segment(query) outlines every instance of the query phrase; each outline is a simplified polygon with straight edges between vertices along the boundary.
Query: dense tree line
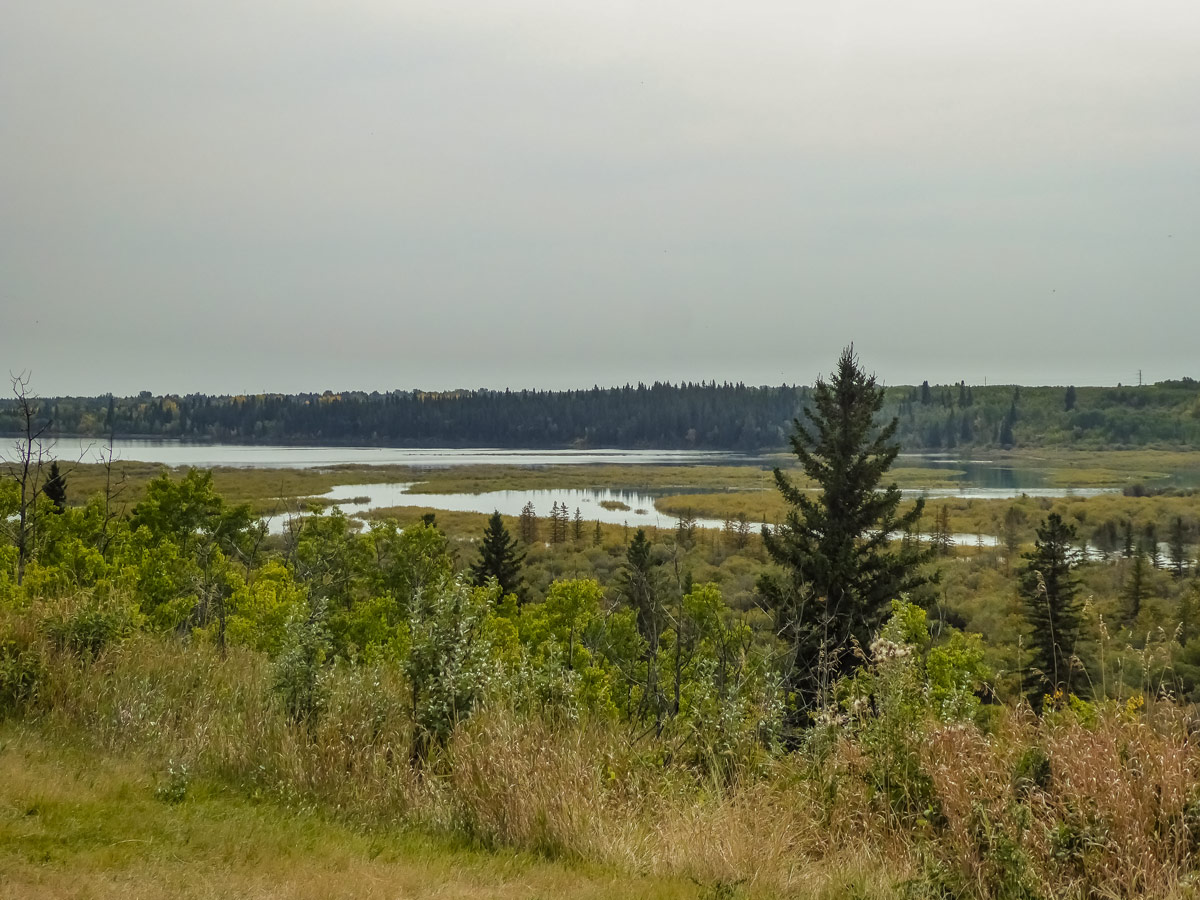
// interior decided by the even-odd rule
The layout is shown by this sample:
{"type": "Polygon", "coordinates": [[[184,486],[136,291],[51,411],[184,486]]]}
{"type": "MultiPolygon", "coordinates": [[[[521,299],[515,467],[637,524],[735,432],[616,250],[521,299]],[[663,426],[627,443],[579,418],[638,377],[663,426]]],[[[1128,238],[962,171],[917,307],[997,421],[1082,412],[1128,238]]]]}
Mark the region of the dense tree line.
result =
{"type": "MultiPolygon", "coordinates": [[[[43,400],[43,409],[57,434],[140,436],[253,443],[346,443],[395,446],[606,447],[702,448],[750,451],[785,447],[793,424],[810,398],[811,388],[804,386],[749,387],[743,384],[704,382],[565,391],[411,391],[231,396],[189,395],[117,397],[62,397],[43,400]]],[[[1086,448],[1195,445],[1200,439],[1200,382],[1186,379],[1136,387],[1037,387],[945,385],[895,386],[886,389],[881,415],[898,418],[896,437],[904,450],[953,450],[960,447],[1071,446],[1086,448]]],[[[0,433],[20,432],[18,403],[0,402],[0,433]]]]}

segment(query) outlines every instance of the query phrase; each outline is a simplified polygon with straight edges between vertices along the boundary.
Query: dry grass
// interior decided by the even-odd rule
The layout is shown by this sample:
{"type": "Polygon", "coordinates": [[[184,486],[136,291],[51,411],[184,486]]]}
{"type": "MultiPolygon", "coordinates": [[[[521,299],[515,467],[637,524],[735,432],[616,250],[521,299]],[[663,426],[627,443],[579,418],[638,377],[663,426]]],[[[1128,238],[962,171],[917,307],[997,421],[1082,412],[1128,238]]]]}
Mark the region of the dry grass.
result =
{"type": "Polygon", "coordinates": [[[94,662],[55,656],[42,700],[41,726],[50,733],[84,738],[109,753],[147,757],[163,772],[171,760],[247,796],[267,798],[294,808],[325,810],[342,820],[377,828],[414,827],[425,833],[466,835],[490,848],[510,847],[552,858],[573,860],[698,883],[714,890],[736,886],[753,896],[819,896],[826,885],[862,880],[864,872],[883,871],[894,881],[896,862],[879,869],[880,850],[847,829],[828,830],[813,818],[815,808],[782,777],[752,783],[743,791],[697,782],[692,773],[655,762],[656,748],[631,746],[624,732],[610,725],[554,724],[496,708],[480,714],[458,732],[443,754],[418,773],[407,762],[411,736],[403,705],[403,686],[385,669],[342,669],[335,676],[331,704],[320,724],[311,731],[288,722],[271,700],[266,663],[258,655],[234,650],[225,660],[204,645],[181,649],[174,641],[141,635],[109,650],[94,662]],[[831,857],[843,860],[836,869],[823,866],[831,857]]]}
{"type": "Polygon", "coordinates": [[[250,799],[210,781],[196,779],[182,802],[168,803],[155,797],[155,784],[162,780],[146,762],[63,746],[42,730],[10,726],[0,729],[0,898],[19,900],[46,898],[289,898],[497,898],[694,898],[700,891],[692,881],[644,877],[618,870],[557,862],[515,852],[474,850],[458,841],[377,828],[363,831],[331,820],[315,811],[250,799]]]}
{"type": "MultiPolygon", "coordinates": [[[[1099,709],[1093,722],[1066,711],[1038,720],[1020,710],[1001,713],[991,734],[970,726],[934,726],[916,750],[932,789],[931,810],[918,816],[889,809],[870,781],[872,747],[844,734],[827,749],[782,755],[724,785],[682,766],[662,763],[663,748],[610,723],[552,721],[492,704],[457,730],[449,745],[418,772],[409,765],[410,732],[401,678],[387,667],[338,668],[327,713],[312,730],[289,722],[271,698],[267,661],[250,652],[234,651],[224,660],[210,648],[142,634],[107,650],[95,662],[49,652],[48,680],[34,715],[39,734],[87,745],[144,765],[107,760],[95,770],[81,750],[74,774],[46,775],[35,751],[3,754],[5,827],[22,888],[7,897],[66,892],[67,859],[87,873],[85,896],[110,896],[127,876],[148,896],[156,885],[212,865],[222,873],[208,894],[201,879],[177,892],[186,896],[317,896],[322,884],[335,896],[343,885],[323,867],[352,872],[362,896],[373,896],[375,877],[402,883],[412,861],[394,860],[384,876],[362,848],[386,834],[456,835],[493,850],[533,854],[548,861],[532,891],[589,897],[609,875],[579,876],[578,865],[663,879],[646,885],[644,895],[685,896],[691,887],[714,896],[876,897],[952,895],[983,898],[1047,896],[1176,898],[1195,876],[1200,816],[1200,753],[1186,712],[1167,703],[1099,709]],[[163,822],[170,809],[145,811],[153,786],[145,771],[165,773],[170,761],[187,765],[215,806],[179,806],[195,834],[245,815],[249,835],[264,831],[266,851],[218,833],[197,857],[190,842],[177,863],[161,853],[135,866],[123,840],[144,840],[140,820],[163,822]],[[130,834],[118,836],[95,811],[61,814],[98,822],[79,833],[45,828],[26,839],[20,804],[85,802],[91,790],[101,806],[130,798],[130,834]],[[349,849],[330,850],[299,867],[271,847],[287,842],[258,819],[260,806],[347,836],[349,849]],[[1020,768],[1039,753],[1046,757],[1048,780],[1021,780],[1020,768]],[[30,846],[51,848],[46,867],[30,846]],[[553,877],[573,879],[568,887],[552,887],[553,877]]],[[[458,881],[439,867],[443,896],[507,896],[508,888],[458,881]]],[[[426,896],[415,887],[388,896],[426,896]]]]}

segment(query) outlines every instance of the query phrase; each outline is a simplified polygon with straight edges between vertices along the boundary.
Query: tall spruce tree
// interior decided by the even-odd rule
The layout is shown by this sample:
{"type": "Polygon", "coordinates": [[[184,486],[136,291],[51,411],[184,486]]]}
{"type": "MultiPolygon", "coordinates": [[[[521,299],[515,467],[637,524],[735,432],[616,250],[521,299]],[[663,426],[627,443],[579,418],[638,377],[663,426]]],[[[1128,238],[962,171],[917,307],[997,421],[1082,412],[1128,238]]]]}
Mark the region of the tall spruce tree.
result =
{"type": "Polygon", "coordinates": [[[504,595],[515,594],[520,602],[523,598],[521,569],[525,553],[517,553],[517,542],[509,534],[498,511],[494,511],[488,521],[480,547],[480,557],[470,568],[472,582],[482,587],[491,577],[496,579],[504,595]]]}
{"type": "Polygon", "coordinates": [[[1043,694],[1053,694],[1060,689],[1070,693],[1073,688],[1073,659],[1081,630],[1081,604],[1078,598],[1078,585],[1073,571],[1075,555],[1073,544],[1076,537],[1074,528],[1064,522],[1059,514],[1051,513],[1036,531],[1037,536],[1033,550],[1023,556],[1026,561],[1019,574],[1019,590],[1026,609],[1026,618],[1031,630],[1032,668],[1026,674],[1026,693],[1035,707],[1043,694]]]}
{"type": "Polygon", "coordinates": [[[1149,585],[1150,573],[1145,554],[1139,551],[1135,556],[1129,568],[1128,576],[1122,592],[1125,601],[1124,620],[1125,624],[1130,627],[1135,627],[1141,612],[1143,602],[1150,596],[1150,589],[1149,585]]]}
{"type": "Polygon", "coordinates": [[[531,544],[538,539],[538,526],[536,513],[532,501],[529,501],[522,509],[519,519],[519,524],[521,539],[527,544],[531,544]]]}
{"type": "Polygon", "coordinates": [[[664,710],[664,701],[659,680],[658,657],[662,637],[667,626],[667,612],[663,604],[663,588],[659,564],[653,559],[651,544],[643,528],[639,528],[628,546],[625,560],[619,575],[619,584],[626,601],[635,612],[637,628],[644,642],[642,657],[645,672],[640,713],[654,718],[656,730],[661,730],[664,710]]]}
{"type": "Polygon", "coordinates": [[[1189,562],[1187,551],[1187,528],[1181,516],[1176,516],[1171,522],[1168,539],[1171,567],[1176,577],[1181,578],[1187,573],[1189,562]]]}
{"type": "Polygon", "coordinates": [[[803,724],[811,707],[827,701],[827,687],[853,667],[853,643],[867,647],[893,600],[927,582],[919,569],[933,554],[908,541],[893,548],[890,536],[910,530],[923,514],[923,500],[903,515],[896,515],[902,494],[894,484],[881,490],[880,483],[898,454],[897,419],[881,427],[874,420],[883,403],[884,391],[860,366],[851,346],[845,349],[829,382],[819,379],[813,393],[814,408],[805,408],[809,428],[796,419],[791,444],[805,474],[824,489],[817,497],[795,486],[779,468],[774,471],[777,487],[790,507],[785,522],[775,530],[763,528],[764,543],[771,558],[784,572],[761,576],[757,587],[793,657],[786,667],[786,687],[793,699],[792,725],[803,724]]]}
{"type": "Polygon", "coordinates": [[[53,504],[56,512],[61,513],[65,511],[67,499],[67,482],[65,476],[61,473],[57,460],[51,462],[48,476],[43,486],[42,490],[45,495],[53,504]]]}

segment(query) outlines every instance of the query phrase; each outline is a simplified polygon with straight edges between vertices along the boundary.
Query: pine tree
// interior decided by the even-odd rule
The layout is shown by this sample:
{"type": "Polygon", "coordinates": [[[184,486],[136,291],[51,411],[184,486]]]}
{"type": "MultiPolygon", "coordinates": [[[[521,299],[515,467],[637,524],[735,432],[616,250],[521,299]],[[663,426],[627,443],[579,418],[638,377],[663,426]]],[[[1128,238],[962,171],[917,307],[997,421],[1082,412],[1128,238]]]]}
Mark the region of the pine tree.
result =
{"type": "Polygon", "coordinates": [[[575,511],[573,523],[574,539],[576,543],[582,542],[583,534],[583,520],[580,509],[578,506],[575,511]]]}
{"type": "Polygon", "coordinates": [[[1177,516],[1171,523],[1168,539],[1172,570],[1177,578],[1181,578],[1187,573],[1188,563],[1186,540],[1187,536],[1187,530],[1182,517],[1177,516]]]}
{"type": "Polygon", "coordinates": [[[1026,677],[1027,695],[1034,704],[1045,693],[1053,694],[1059,690],[1072,691],[1072,660],[1081,629],[1081,605],[1078,599],[1078,585],[1073,572],[1075,531],[1056,513],[1051,513],[1038,529],[1034,549],[1023,556],[1027,561],[1019,573],[1019,588],[1026,610],[1026,619],[1032,630],[1031,639],[1033,669],[1026,677]]]}
{"type": "Polygon", "coordinates": [[[1006,449],[1010,448],[1015,444],[1014,425],[1017,417],[1015,401],[1014,400],[1001,423],[998,435],[998,443],[1006,449]]]}
{"type": "Polygon", "coordinates": [[[1064,401],[1065,411],[1069,412],[1075,409],[1076,401],[1076,388],[1072,385],[1067,387],[1065,394],[1064,401]]]}
{"type": "Polygon", "coordinates": [[[928,581],[917,569],[933,555],[908,543],[891,548],[890,535],[908,530],[922,516],[923,499],[904,515],[896,515],[902,494],[894,484],[881,491],[878,487],[900,450],[894,439],[898,421],[879,427],[874,420],[883,403],[884,390],[862,370],[851,346],[843,352],[829,383],[820,378],[813,393],[815,409],[804,409],[810,427],[795,420],[791,445],[806,475],[824,488],[817,498],[794,486],[780,468],[774,471],[777,487],[790,507],[784,524],[774,530],[763,528],[764,544],[772,560],[785,570],[782,578],[770,573],[759,578],[758,589],[775,618],[776,632],[785,639],[792,655],[786,687],[797,702],[792,724],[799,725],[805,708],[826,700],[826,688],[853,668],[852,644],[868,647],[892,600],[928,581]]]}
{"type": "Polygon", "coordinates": [[[1143,601],[1149,596],[1148,584],[1149,574],[1145,553],[1139,551],[1135,556],[1129,571],[1129,576],[1123,591],[1123,598],[1126,604],[1124,619],[1126,625],[1130,627],[1135,626],[1141,611],[1143,601]]]}
{"type": "Polygon", "coordinates": [[[564,542],[568,539],[570,524],[570,516],[569,509],[565,501],[561,501],[559,508],[558,524],[559,540],[560,544],[564,542]]]}
{"type": "Polygon", "coordinates": [[[519,518],[519,527],[521,540],[530,545],[537,541],[538,537],[538,528],[537,519],[533,503],[530,500],[523,508],[519,518]]]}
{"type": "Polygon", "coordinates": [[[1155,522],[1150,522],[1145,525],[1143,532],[1142,548],[1148,558],[1154,569],[1160,569],[1162,561],[1158,538],[1157,526],[1155,522]]]}
{"type": "Polygon", "coordinates": [[[603,541],[603,536],[601,524],[599,520],[596,519],[592,543],[594,547],[600,547],[603,541]]]}
{"type": "Polygon", "coordinates": [[[1194,586],[1191,590],[1185,591],[1180,600],[1178,610],[1179,625],[1177,634],[1177,638],[1180,645],[1186,645],[1194,636],[1197,592],[1194,586]]]}
{"type": "Polygon", "coordinates": [[[652,558],[651,545],[643,528],[638,528],[627,549],[626,559],[619,577],[623,596],[635,612],[637,628],[644,642],[643,659],[645,674],[641,713],[654,716],[656,728],[661,729],[664,706],[658,675],[658,654],[662,636],[666,626],[666,611],[662,604],[662,592],[658,567],[652,558]]]}
{"type": "Polygon", "coordinates": [[[521,601],[523,593],[521,583],[521,568],[525,553],[518,553],[516,541],[509,534],[498,511],[494,511],[490,517],[479,549],[480,557],[470,568],[472,584],[484,586],[491,577],[496,579],[504,595],[515,594],[521,601]]]}
{"type": "Polygon", "coordinates": [[[1002,525],[1002,534],[1006,555],[1006,572],[1011,572],[1013,562],[1020,547],[1021,538],[1020,527],[1025,519],[1019,507],[1011,504],[1005,513],[1002,525]]]}
{"type": "Polygon", "coordinates": [[[65,511],[67,500],[67,482],[65,477],[60,471],[57,459],[51,462],[47,479],[42,488],[43,493],[52,502],[57,513],[61,513],[65,511]]]}
{"type": "Polygon", "coordinates": [[[551,527],[550,540],[550,544],[556,544],[560,542],[559,529],[560,514],[559,503],[554,501],[550,515],[550,529],[551,527]]]}
{"type": "Polygon", "coordinates": [[[694,547],[695,539],[696,519],[691,510],[689,509],[678,517],[676,529],[676,539],[679,545],[687,549],[694,547]]]}
{"type": "Polygon", "coordinates": [[[954,542],[950,528],[950,513],[948,504],[944,503],[939,509],[935,521],[935,530],[933,544],[939,555],[949,555],[954,545],[954,542]]]}

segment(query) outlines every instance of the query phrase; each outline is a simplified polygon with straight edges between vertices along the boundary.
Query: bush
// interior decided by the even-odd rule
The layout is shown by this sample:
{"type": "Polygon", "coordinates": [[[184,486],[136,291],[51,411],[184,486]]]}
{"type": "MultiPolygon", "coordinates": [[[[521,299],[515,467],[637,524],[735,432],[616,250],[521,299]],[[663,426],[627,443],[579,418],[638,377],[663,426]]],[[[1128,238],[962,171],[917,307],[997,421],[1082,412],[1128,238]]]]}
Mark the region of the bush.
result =
{"type": "Polygon", "coordinates": [[[95,658],[108,646],[118,642],[134,632],[139,626],[139,617],[136,611],[121,599],[87,594],[83,600],[66,603],[47,615],[41,622],[41,629],[59,650],[95,658]]]}
{"type": "Polygon", "coordinates": [[[272,689],[282,702],[287,716],[294,722],[314,726],[328,699],[328,673],[326,665],[332,641],[326,623],[326,608],[324,602],[318,600],[308,610],[293,615],[287,626],[287,639],[274,665],[272,689]]]}
{"type": "Polygon", "coordinates": [[[0,718],[13,714],[24,713],[36,703],[47,675],[46,661],[40,646],[26,635],[11,631],[0,630],[0,718]]]}

